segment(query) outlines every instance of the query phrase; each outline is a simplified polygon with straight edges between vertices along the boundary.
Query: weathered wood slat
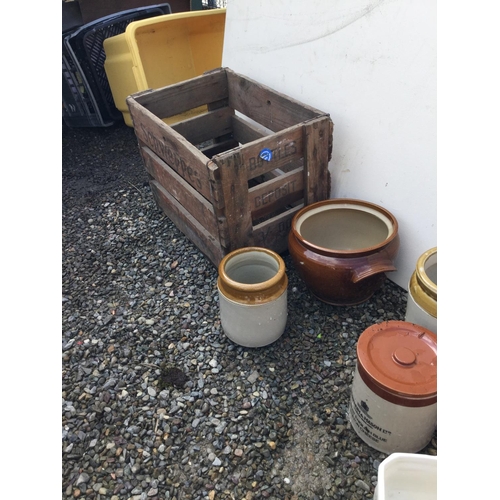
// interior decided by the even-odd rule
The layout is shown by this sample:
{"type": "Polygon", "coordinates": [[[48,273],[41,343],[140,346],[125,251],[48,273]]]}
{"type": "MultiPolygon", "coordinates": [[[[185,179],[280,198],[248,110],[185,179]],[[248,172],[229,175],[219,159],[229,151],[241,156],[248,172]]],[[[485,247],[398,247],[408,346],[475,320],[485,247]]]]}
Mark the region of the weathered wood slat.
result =
{"type": "Polygon", "coordinates": [[[282,175],[249,189],[249,204],[253,220],[260,218],[279,210],[296,201],[303,198],[304,177],[303,172],[303,167],[282,175]]]}
{"type": "Polygon", "coordinates": [[[218,230],[216,216],[213,205],[172,169],[148,147],[144,146],[140,149],[145,168],[148,173],[163,186],[168,188],[169,193],[207,230],[212,234],[216,234],[218,230]]]}
{"type": "Polygon", "coordinates": [[[204,196],[208,199],[210,198],[210,183],[206,164],[208,160],[200,151],[180,134],[165,124],[157,117],[147,110],[142,109],[138,103],[131,102],[130,109],[136,135],[140,142],[146,145],[160,157],[172,168],[204,196]]]}
{"type": "Polygon", "coordinates": [[[127,98],[127,103],[130,107],[130,101],[135,101],[145,108],[160,118],[167,118],[187,111],[194,108],[220,100],[228,97],[228,87],[226,73],[223,68],[197,77],[155,90],[148,90],[133,94],[127,98]]]}
{"type": "Polygon", "coordinates": [[[205,147],[199,149],[207,158],[211,158],[216,155],[234,148],[239,146],[239,143],[232,139],[228,139],[223,141],[214,143],[205,147]]]}
{"type": "MultiPolygon", "coordinates": [[[[245,170],[247,175],[247,179],[254,178],[298,160],[303,154],[303,130],[301,125],[297,125],[272,135],[241,146],[237,152],[241,162],[241,168],[245,170]],[[264,148],[272,151],[272,160],[266,161],[259,156],[264,148]]],[[[213,159],[218,165],[220,161],[226,161],[231,156],[235,154],[235,151],[228,151],[215,156],[213,159]]]]}
{"type": "Polygon", "coordinates": [[[224,211],[227,222],[227,227],[229,251],[245,246],[251,246],[253,242],[251,214],[248,204],[248,193],[247,172],[245,167],[241,162],[240,153],[236,150],[234,153],[216,161],[218,168],[218,173],[220,177],[221,187],[224,199],[224,211]]]}
{"type": "Polygon", "coordinates": [[[334,125],[331,119],[329,117],[329,123],[328,142],[328,161],[331,161],[332,157],[333,145],[333,137],[334,125]]]}
{"type": "Polygon", "coordinates": [[[209,258],[212,263],[220,262],[224,255],[219,242],[216,237],[217,233],[211,233],[204,228],[169,192],[160,185],[158,181],[154,180],[150,182],[151,189],[156,203],[162,210],[172,221],[179,230],[209,258]]]}
{"type": "Polygon", "coordinates": [[[213,204],[217,218],[219,239],[220,243],[226,253],[230,245],[227,220],[225,216],[224,201],[224,195],[220,178],[220,169],[213,161],[209,161],[208,165],[208,169],[210,177],[213,204]]]}
{"type": "Polygon", "coordinates": [[[328,170],[329,154],[330,126],[331,120],[327,117],[322,117],[315,120],[312,120],[303,125],[304,131],[304,172],[308,172],[304,180],[304,201],[306,205],[329,198],[331,186],[330,181],[330,175],[328,170]]]}
{"type": "Polygon", "coordinates": [[[244,144],[265,137],[270,134],[267,134],[247,120],[244,119],[237,115],[232,115],[232,122],[233,136],[239,143],[244,144]]]}
{"type": "Polygon", "coordinates": [[[211,111],[221,108],[225,107],[229,107],[229,100],[228,95],[226,98],[209,103],[207,105],[208,110],[211,111]]]}
{"type": "Polygon", "coordinates": [[[267,220],[253,227],[254,244],[256,245],[271,249],[279,253],[280,253],[288,249],[288,235],[291,228],[291,222],[293,217],[304,205],[301,203],[285,212],[267,220]]]}
{"type": "Polygon", "coordinates": [[[242,76],[226,68],[229,91],[229,103],[231,107],[274,132],[290,127],[304,121],[326,114],[306,105],[253,80],[242,76]]]}
{"type": "Polygon", "coordinates": [[[218,166],[211,160],[208,161],[207,167],[209,175],[211,190],[211,198],[216,208],[216,211],[224,208],[224,194],[222,190],[222,186],[220,178],[220,170],[218,166]]]}
{"type": "Polygon", "coordinates": [[[172,125],[172,128],[183,136],[191,143],[195,145],[232,132],[232,123],[231,118],[235,111],[230,108],[226,107],[220,108],[172,125]]]}

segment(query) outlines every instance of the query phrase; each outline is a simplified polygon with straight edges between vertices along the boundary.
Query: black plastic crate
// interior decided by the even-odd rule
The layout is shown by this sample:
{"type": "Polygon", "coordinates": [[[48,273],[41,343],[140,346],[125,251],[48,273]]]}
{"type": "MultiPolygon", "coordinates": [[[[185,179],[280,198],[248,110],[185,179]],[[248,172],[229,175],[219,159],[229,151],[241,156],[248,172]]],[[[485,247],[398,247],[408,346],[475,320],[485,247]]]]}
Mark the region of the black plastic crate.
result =
{"type": "Polygon", "coordinates": [[[83,25],[84,24],[79,3],[76,1],[62,1],[62,33],[68,33],[83,25]]]}
{"type": "Polygon", "coordinates": [[[105,127],[113,124],[114,120],[102,115],[101,111],[90,85],[81,69],[79,62],[65,46],[63,36],[62,53],[62,102],[63,118],[66,124],[71,127],[105,127]]]}
{"type": "Polygon", "coordinates": [[[227,6],[227,0],[202,0],[201,5],[202,10],[216,9],[219,8],[226,8],[227,6]]]}
{"type": "Polygon", "coordinates": [[[131,22],[143,19],[172,13],[169,3],[165,3],[119,12],[99,19],[85,25],[63,36],[63,117],[67,126],[78,127],[105,127],[123,119],[122,113],[116,109],[107,77],[104,69],[105,55],[103,43],[106,38],[122,34],[131,22]]]}

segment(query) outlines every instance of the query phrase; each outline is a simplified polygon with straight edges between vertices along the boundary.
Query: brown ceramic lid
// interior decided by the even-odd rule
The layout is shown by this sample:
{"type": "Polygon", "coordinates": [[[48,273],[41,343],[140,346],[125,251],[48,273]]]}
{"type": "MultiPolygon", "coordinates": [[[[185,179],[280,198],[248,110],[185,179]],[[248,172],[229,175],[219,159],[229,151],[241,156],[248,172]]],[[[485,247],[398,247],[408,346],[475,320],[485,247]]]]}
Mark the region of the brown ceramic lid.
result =
{"type": "Polygon", "coordinates": [[[437,399],[437,336],[427,329],[409,322],[401,321],[388,321],[372,325],[363,332],[359,338],[357,346],[358,366],[359,373],[364,382],[378,395],[389,401],[406,406],[420,406],[434,403],[437,399]]]}

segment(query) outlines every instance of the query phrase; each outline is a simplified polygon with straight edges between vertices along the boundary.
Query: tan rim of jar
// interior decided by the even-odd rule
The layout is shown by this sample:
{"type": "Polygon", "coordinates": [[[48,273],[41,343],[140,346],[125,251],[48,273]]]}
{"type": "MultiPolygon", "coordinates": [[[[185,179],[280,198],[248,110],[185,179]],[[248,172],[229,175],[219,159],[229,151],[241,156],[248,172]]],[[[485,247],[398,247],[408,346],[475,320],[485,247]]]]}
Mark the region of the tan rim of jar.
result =
{"type": "Polygon", "coordinates": [[[409,286],[411,295],[417,304],[429,314],[437,319],[437,284],[432,281],[427,274],[426,269],[426,264],[429,259],[437,254],[437,247],[434,247],[421,255],[417,261],[416,268],[411,277],[409,286]]]}
{"type": "Polygon", "coordinates": [[[288,283],[288,279],[285,270],[285,265],[283,259],[276,253],[271,250],[260,247],[245,247],[236,250],[226,255],[220,262],[218,270],[219,274],[217,283],[220,291],[227,298],[236,302],[255,305],[269,302],[278,298],[287,289],[288,283]],[[238,259],[242,260],[247,256],[250,258],[259,256],[259,255],[269,263],[273,263],[274,267],[274,275],[270,278],[266,280],[253,283],[247,283],[236,281],[230,277],[230,273],[231,262],[238,259]]]}

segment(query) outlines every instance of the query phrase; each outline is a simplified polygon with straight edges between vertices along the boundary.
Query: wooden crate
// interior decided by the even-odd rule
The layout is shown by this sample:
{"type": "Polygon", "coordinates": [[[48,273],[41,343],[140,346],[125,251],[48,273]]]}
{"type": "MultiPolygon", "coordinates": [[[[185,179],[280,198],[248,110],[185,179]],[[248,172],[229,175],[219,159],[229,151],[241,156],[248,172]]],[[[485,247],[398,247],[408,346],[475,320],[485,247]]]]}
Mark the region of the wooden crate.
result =
{"type": "Polygon", "coordinates": [[[130,95],[127,100],[145,168],[148,172],[153,195],[157,204],[182,232],[217,266],[222,258],[233,249],[250,246],[266,247],[280,253],[287,251],[287,239],[292,217],[302,206],[330,198],[330,176],[327,163],[331,160],[333,124],[329,115],[288,97],[227,68],[219,68],[198,77],[155,90],[149,90],[130,95]],[[169,125],[180,114],[191,117],[169,125]]]}

